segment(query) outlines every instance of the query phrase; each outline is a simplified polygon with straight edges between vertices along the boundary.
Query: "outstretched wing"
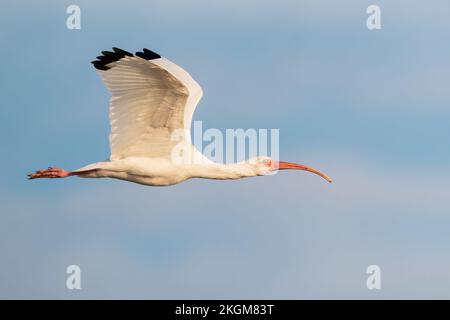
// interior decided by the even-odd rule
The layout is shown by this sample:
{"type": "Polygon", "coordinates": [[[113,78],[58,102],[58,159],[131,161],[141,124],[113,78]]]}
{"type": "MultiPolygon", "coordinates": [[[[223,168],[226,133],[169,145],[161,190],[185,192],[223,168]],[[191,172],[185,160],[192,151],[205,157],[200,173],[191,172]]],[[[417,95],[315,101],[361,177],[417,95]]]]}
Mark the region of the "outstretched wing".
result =
{"type": "Polygon", "coordinates": [[[126,51],[114,47],[112,52],[106,50],[92,63],[99,72],[105,84],[112,95],[110,102],[110,118],[111,130],[110,137],[111,161],[131,156],[152,157],[170,157],[171,150],[179,141],[172,139],[173,134],[182,135],[183,140],[191,144],[190,131],[192,116],[196,106],[202,96],[202,90],[199,85],[185,70],[154,52],[146,49],[134,55],[126,51]]]}

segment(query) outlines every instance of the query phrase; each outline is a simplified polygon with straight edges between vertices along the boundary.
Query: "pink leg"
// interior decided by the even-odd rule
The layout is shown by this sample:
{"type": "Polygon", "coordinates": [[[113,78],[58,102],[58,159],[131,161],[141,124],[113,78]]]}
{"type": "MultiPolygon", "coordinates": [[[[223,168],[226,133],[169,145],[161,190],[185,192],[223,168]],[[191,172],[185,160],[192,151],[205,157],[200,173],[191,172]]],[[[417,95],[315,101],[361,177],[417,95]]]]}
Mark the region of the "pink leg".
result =
{"type": "Polygon", "coordinates": [[[45,178],[63,178],[71,175],[71,172],[60,168],[54,168],[50,167],[46,170],[39,170],[34,173],[30,174],[28,174],[28,178],[30,179],[45,178]]]}
{"type": "Polygon", "coordinates": [[[50,167],[46,170],[39,170],[34,173],[30,174],[28,174],[28,178],[30,179],[45,178],[64,178],[70,176],[82,176],[82,175],[91,173],[96,171],[98,169],[93,169],[81,171],[69,171],[59,168],[54,168],[50,167]]]}

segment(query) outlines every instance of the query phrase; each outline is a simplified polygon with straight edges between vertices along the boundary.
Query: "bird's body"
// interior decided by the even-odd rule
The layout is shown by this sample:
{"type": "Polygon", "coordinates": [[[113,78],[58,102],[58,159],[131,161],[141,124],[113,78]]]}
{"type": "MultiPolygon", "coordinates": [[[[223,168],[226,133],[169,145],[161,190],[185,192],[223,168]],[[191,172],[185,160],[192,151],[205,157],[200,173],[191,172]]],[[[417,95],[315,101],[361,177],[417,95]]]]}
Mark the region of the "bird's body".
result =
{"type": "Polygon", "coordinates": [[[268,157],[262,156],[238,163],[230,164],[221,164],[213,162],[205,157],[191,144],[190,129],[192,117],[196,106],[203,94],[201,87],[185,70],[154,52],[147,49],[133,54],[114,47],[112,52],[104,51],[93,63],[112,95],[110,102],[110,121],[111,125],[110,144],[111,152],[110,161],[94,163],[73,171],[56,168],[41,170],[29,175],[30,179],[41,178],[61,178],[71,176],[77,176],[89,178],[101,178],[106,177],[124,180],[151,186],[166,186],[176,184],[191,178],[226,179],[236,179],[267,174],[280,169],[291,169],[304,170],[316,173],[331,182],[328,176],[310,167],[293,163],[274,161],[268,157]]]}
{"type": "Polygon", "coordinates": [[[177,184],[191,178],[228,179],[236,179],[259,175],[251,165],[244,162],[240,163],[226,165],[217,163],[199,164],[194,163],[190,164],[176,164],[169,160],[162,158],[128,157],[123,159],[104,162],[100,162],[92,164],[74,171],[71,173],[84,172],[88,172],[80,175],[81,177],[94,178],[102,178],[107,177],[130,181],[144,185],[157,186],[165,186],[177,184]]]}

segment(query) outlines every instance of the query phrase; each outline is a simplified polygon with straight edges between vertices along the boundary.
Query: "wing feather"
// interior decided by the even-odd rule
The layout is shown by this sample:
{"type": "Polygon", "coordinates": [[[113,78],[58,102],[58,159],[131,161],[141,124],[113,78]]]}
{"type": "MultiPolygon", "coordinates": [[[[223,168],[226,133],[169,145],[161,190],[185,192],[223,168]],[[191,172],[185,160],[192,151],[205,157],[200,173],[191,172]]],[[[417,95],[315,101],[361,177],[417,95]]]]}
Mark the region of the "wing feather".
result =
{"type": "Polygon", "coordinates": [[[113,52],[106,52],[92,63],[98,70],[106,86],[111,93],[110,106],[110,117],[111,131],[110,136],[111,160],[121,159],[129,156],[154,157],[170,157],[172,148],[180,141],[173,141],[171,136],[175,130],[181,129],[184,133],[184,141],[191,143],[190,130],[192,116],[196,106],[202,96],[201,86],[183,69],[170,61],[147,49],[140,53],[133,55],[121,49],[113,48],[113,52]]]}

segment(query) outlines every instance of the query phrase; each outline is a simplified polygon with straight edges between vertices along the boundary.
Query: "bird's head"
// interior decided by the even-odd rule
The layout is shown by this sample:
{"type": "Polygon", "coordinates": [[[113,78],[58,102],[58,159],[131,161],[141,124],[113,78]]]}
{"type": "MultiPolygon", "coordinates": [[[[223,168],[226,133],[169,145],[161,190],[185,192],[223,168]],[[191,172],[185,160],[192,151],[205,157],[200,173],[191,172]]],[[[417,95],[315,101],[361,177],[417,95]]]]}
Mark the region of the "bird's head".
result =
{"type": "Polygon", "coordinates": [[[258,156],[248,160],[248,164],[253,167],[257,175],[265,175],[272,174],[279,170],[288,170],[286,169],[295,170],[300,170],[307,171],[311,172],[320,176],[326,180],[331,183],[332,179],[327,175],[315,169],[305,165],[289,162],[280,161],[276,161],[269,157],[265,156],[258,156]]]}

